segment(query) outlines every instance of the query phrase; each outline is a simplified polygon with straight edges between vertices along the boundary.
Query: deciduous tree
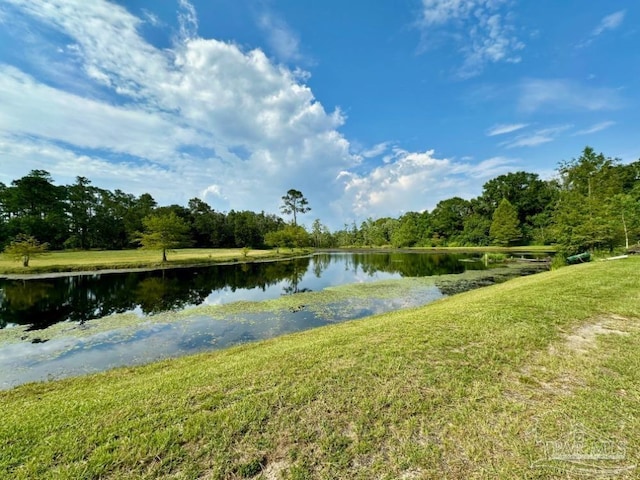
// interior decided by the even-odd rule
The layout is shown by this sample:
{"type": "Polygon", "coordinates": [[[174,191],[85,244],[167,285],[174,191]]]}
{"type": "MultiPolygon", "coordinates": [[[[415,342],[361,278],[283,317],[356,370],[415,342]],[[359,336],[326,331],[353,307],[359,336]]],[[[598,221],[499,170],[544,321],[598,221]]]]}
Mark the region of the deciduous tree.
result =
{"type": "Polygon", "coordinates": [[[312,226],[311,236],[313,240],[313,244],[315,248],[327,247],[331,246],[331,234],[328,227],[321,223],[320,219],[315,219],[312,226]]]}
{"type": "Polygon", "coordinates": [[[16,259],[18,261],[22,261],[23,267],[28,267],[30,259],[34,257],[42,254],[46,251],[48,247],[46,243],[41,243],[32,236],[24,234],[20,234],[15,237],[15,239],[5,248],[4,253],[12,258],[16,259]]]}
{"type": "Polygon", "coordinates": [[[301,226],[287,225],[282,230],[268,232],[265,234],[264,243],[269,246],[280,248],[289,247],[287,248],[304,247],[311,245],[311,238],[308,232],[301,226]]]}
{"type": "Polygon", "coordinates": [[[167,250],[185,246],[189,244],[189,226],[183,219],[177,216],[175,212],[161,215],[153,215],[146,217],[143,222],[146,231],[140,234],[138,240],[144,249],[156,249],[162,251],[162,263],[167,261],[166,254],[167,250]]]}
{"type": "Polygon", "coordinates": [[[616,245],[616,232],[619,219],[613,217],[612,198],[622,192],[623,186],[622,170],[617,161],[605,157],[602,153],[598,154],[590,147],[585,147],[580,157],[561,164],[558,170],[561,177],[561,190],[557,205],[553,213],[553,232],[561,252],[567,255],[604,248],[611,249],[616,245]]]}
{"type": "Polygon", "coordinates": [[[610,205],[612,209],[611,217],[614,221],[613,225],[614,229],[622,232],[624,238],[625,248],[629,249],[630,243],[630,239],[636,240],[640,231],[640,202],[634,199],[631,194],[617,194],[611,198],[610,205]]]}
{"type": "Polygon", "coordinates": [[[438,202],[430,217],[433,234],[443,238],[449,239],[457,237],[464,229],[464,220],[470,212],[470,202],[459,197],[455,197],[438,202]]]}

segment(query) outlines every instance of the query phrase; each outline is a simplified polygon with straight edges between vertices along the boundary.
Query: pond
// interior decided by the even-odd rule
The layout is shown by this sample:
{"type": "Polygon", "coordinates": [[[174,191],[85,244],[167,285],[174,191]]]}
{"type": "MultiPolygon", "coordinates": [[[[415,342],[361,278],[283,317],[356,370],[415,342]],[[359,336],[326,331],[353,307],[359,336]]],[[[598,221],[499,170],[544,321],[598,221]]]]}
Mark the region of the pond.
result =
{"type": "Polygon", "coordinates": [[[291,260],[150,271],[66,276],[28,280],[0,280],[0,390],[27,382],[59,378],[215,349],[398,309],[423,305],[445,295],[545,269],[545,264],[524,263],[505,266],[487,265],[476,255],[469,254],[395,253],[323,253],[291,260]]]}

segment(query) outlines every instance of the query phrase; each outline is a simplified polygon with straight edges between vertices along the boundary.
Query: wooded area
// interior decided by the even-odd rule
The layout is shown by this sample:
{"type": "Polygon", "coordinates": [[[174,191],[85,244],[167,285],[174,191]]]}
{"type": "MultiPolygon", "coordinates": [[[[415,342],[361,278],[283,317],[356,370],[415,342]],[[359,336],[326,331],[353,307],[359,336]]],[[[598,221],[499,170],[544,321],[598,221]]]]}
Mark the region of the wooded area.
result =
{"type": "MultiPolygon", "coordinates": [[[[0,183],[0,250],[4,248],[20,235],[30,236],[51,249],[124,249],[153,244],[154,225],[162,218],[171,220],[170,225],[179,225],[180,234],[171,246],[214,247],[313,246],[317,247],[378,246],[410,247],[415,246],[557,245],[562,253],[571,254],[586,250],[611,249],[640,242],[640,161],[624,164],[586,147],[580,157],[560,164],[557,179],[543,180],[536,174],[523,171],[501,175],[485,183],[482,194],[470,200],[456,197],[440,201],[432,211],[408,212],[397,218],[369,218],[358,226],[355,222],[333,233],[317,218],[309,231],[298,225],[295,216],[291,224],[274,214],[241,211],[217,212],[199,198],[192,198],[185,207],[179,205],[159,206],[149,193],[137,197],[119,190],[113,192],[93,186],[88,178],[78,177],[73,185],[56,186],[48,171],[36,170],[6,186],[0,183]]],[[[306,213],[309,209],[300,191],[289,190],[301,195],[296,201],[304,200],[297,213],[306,213]]]]}
{"type": "Polygon", "coordinates": [[[557,179],[543,180],[536,174],[522,171],[499,176],[485,183],[482,194],[470,200],[456,197],[440,201],[432,211],[408,212],[398,218],[368,219],[360,225],[345,225],[343,229],[333,233],[333,239],[339,245],[391,245],[395,247],[429,246],[556,245],[561,253],[569,255],[587,250],[611,250],[617,247],[627,247],[640,241],[640,161],[624,164],[586,147],[579,158],[559,164],[557,179]]]}

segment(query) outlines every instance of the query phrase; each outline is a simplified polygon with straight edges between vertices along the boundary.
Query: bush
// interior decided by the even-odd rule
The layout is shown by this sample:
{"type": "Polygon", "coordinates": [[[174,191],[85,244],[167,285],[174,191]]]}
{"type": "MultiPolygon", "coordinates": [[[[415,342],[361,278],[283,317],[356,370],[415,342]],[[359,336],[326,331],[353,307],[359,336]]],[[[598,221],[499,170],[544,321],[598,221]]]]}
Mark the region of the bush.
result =
{"type": "Polygon", "coordinates": [[[551,270],[555,270],[563,267],[567,265],[566,259],[564,255],[558,252],[556,255],[554,255],[550,265],[551,270]]]}
{"type": "Polygon", "coordinates": [[[489,253],[485,253],[485,257],[488,263],[504,263],[507,259],[508,258],[507,254],[503,253],[487,252],[489,253]]]}

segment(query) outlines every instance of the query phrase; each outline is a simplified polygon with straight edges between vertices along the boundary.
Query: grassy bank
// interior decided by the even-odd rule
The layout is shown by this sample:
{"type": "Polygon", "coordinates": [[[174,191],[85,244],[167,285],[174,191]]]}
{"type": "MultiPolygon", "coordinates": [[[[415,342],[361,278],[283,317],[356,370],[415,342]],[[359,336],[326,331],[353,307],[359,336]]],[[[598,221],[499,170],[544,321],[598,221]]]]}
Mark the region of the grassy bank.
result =
{"type": "Polygon", "coordinates": [[[31,259],[29,268],[22,267],[21,263],[4,255],[0,255],[0,274],[30,274],[54,272],[92,271],[110,269],[157,268],[163,266],[169,268],[182,265],[203,264],[208,264],[235,261],[250,261],[271,258],[279,258],[304,253],[303,250],[281,249],[279,253],[274,250],[249,250],[245,253],[242,249],[237,249],[178,249],[168,253],[168,260],[164,265],[161,261],[161,252],[154,250],[144,250],[140,249],[132,250],[106,251],[56,251],[31,259]]]}
{"type": "MultiPolygon", "coordinates": [[[[239,248],[233,249],[178,249],[168,253],[168,260],[164,265],[161,261],[161,252],[154,250],[144,250],[140,249],[130,250],[96,251],[53,251],[31,259],[28,267],[23,267],[21,262],[0,253],[0,274],[14,274],[27,275],[43,273],[74,272],[119,269],[169,268],[186,265],[202,265],[229,262],[258,260],[282,258],[309,253],[312,249],[306,249],[252,250],[246,252],[239,248]]],[[[505,251],[515,255],[522,252],[549,252],[551,247],[512,247],[507,249],[495,247],[464,247],[407,249],[412,252],[501,252],[505,251]]],[[[395,249],[386,249],[363,249],[367,251],[379,250],[390,251],[402,251],[395,249]]],[[[361,249],[346,249],[354,252],[361,249]]]]}
{"type": "Polygon", "coordinates": [[[555,471],[562,478],[573,478],[571,462],[558,460],[544,447],[584,431],[593,439],[627,447],[622,457],[612,461],[628,466],[640,460],[640,398],[637,387],[640,383],[640,257],[622,260],[578,265],[457,295],[417,309],[387,314],[221,351],[65,381],[28,385],[0,394],[4,417],[0,425],[0,478],[390,478],[550,478],[555,471]]]}

